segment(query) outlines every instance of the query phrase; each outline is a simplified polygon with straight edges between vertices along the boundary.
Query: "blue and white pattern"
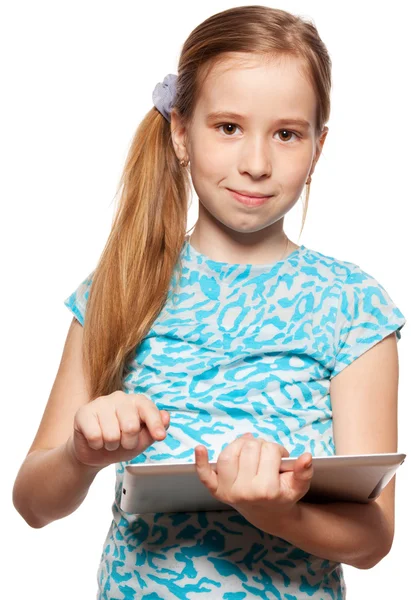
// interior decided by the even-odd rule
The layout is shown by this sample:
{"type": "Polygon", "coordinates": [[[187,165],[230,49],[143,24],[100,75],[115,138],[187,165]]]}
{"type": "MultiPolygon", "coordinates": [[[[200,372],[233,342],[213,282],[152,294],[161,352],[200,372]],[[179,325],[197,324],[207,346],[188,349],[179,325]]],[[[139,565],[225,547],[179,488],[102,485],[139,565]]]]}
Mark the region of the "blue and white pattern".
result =
{"type": "MultiPolygon", "coordinates": [[[[176,270],[171,281],[167,302],[133,357],[123,387],[123,392],[145,394],[160,408],[170,412],[170,426],[165,440],[156,442],[134,460],[116,464],[115,498],[112,506],[113,518],[106,537],[98,571],[98,600],[127,599],[185,599],[240,600],[248,598],[287,600],[341,600],[347,596],[342,565],[310,554],[277,537],[256,528],[235,510],[185,513],[128,514],[119,509],[125,464],[164,461],[194,462],[194,447],[200,443],[207,447],[210,460],[216,460],[223,448],[241,434],[251,430],[255,436],[284,445],[292,458],[308,451],[315,456],[335,455],[329,381],[354,360],[392,332],[399,338],[405,319],[386,291],[376,280],[353,263],[332,258],[302,245],[283,260],[269,265],[244,265],[216,262],[201,254],[186,240],[181,253],[182,277],[176,290],[176,270]]],[[[92,272],[64,302],[83,325],[92,272]]]]}

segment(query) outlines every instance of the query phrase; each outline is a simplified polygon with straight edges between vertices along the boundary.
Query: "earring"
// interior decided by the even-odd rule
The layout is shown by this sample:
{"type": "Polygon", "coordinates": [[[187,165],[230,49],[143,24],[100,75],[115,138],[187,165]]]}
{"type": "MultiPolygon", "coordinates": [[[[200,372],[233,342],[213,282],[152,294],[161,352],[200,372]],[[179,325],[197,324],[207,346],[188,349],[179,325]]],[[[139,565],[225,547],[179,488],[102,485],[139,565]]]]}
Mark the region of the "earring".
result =
{"type": "Polygon", "coordinates": [[[189,160],[187,160],[183,159],[179,161],[180,165],[184,167],[188,166],[189,160]]]}
{"type": "Polygon", "coordinates": [[[306,185],[310,184],[311,182],[311,174],[306,182],[306,185]]]}

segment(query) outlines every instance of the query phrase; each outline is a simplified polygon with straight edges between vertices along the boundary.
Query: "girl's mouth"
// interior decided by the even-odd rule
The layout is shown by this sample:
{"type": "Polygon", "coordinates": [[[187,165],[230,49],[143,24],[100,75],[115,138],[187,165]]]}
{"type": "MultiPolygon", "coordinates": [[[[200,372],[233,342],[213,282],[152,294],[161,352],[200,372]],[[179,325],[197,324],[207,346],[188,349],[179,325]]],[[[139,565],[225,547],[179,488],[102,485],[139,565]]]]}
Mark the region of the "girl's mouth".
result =
{"type": "Polygon", "coordinates": [[[249,196],[244,195],[227,188],[231,195],[238,201],[248,206],[259,206],[266,203],[272,196],[257,197],[249,196]]]}

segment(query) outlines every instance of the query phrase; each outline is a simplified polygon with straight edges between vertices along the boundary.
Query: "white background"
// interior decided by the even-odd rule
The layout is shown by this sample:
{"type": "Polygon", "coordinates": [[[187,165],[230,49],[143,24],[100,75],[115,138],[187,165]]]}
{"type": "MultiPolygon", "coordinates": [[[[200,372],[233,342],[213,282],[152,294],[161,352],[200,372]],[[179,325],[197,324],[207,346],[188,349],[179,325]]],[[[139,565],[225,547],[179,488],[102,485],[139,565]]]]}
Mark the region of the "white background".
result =
{"type": "MultiPolygon", "coordinates": [[[[240,3],[210,1],[206,3],[114,1],[76,1],[64,2],[17,2],[1,4],[0,25],[1,80],[1,224],[3,405],[1,447],[3,476],[2,513],[3,592],[16,599],[69,600],[95,599],[97,568],[109,525],[114,494],[114,465],[99,473],[78,511],[41,529],[31,529],[13,507],[11,498],[13,481],[35,435],[53,383],[72,316],[62,302],[94,268],[109,233],[113,212],[113,199],[128,148],[138,123],[152,106],[152,89],[168,73],[176,73],[179,53],[186,37],[197,24],[215,13],[240,3]]],[[[285,231],[293,241],[337,258],[354,262],[381,282],[407,318],[411,317],[409,273],[410,207],[410,133],[409,21],[408,2],[283,2],[269,4],[313,20],[333,60],[332,106],[328,137],[312,180],[310,204],[305,228],[300,239],[301,201],[286,218],[285,231]]],[[[410,324],[406,324],[400,341],[399,436],[398,450],[409,455],[396,477],[396,535],[391,553],[371,571],[344,567],[349,600],[401,598],[409,587],[409,504],[411,460],[410,424],[410,324]]],[[[188,226],[197,219],[196,195],[188,226]]]]}

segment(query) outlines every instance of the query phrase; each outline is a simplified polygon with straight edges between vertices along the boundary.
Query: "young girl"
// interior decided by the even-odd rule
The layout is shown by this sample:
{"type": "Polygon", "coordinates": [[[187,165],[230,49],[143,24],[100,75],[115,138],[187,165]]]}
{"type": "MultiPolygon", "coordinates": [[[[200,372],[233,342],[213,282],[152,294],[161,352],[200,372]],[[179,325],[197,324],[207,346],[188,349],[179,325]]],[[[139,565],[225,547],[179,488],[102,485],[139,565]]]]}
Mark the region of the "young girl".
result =
{"type": "Polygon", "coordinates": [[[284,218],[310,183],[325,140],[330,109],[331,61],[314,25],[286,12],[261,6],[246,6],[217,13],[196,27],[183,46],[177,76],[170,74],[154,87],[152,108],[139,126],[123,172],[121,200],[108,241],[96,268],[64,302],[74,315],[53,390],[35,439],[17,477],[14,489],[14,505],[32,527],[41,527],[74,511],[83,501],[97,473],[108,464],[117,465],[113,516],[102,552],[98,575],[98,599],[278,598],[283,600],[346,598],[342,563],[369,569],[389,552],[393,539],[394,479],[372,504],[300,502],[312,481],[311,457],[338,454],[396,452],[397,339],[406,320],[383,287],[356,264],[331,257],[289,240],[283,230],[284,218]],[[229,504],[233,510],[184,513],[129,514],[120,509],[122,483],[126,464],[195,461],[198,477],[215,497],[229,504]],[[199,197],[199,216],[192,237],[186,237],[190,180],[199,197]],[[293,473],[279,473],[279,464],[283,456],[299,457],[293,473]],[[218,460],[215,474],[208,461],[218,460]]]}

